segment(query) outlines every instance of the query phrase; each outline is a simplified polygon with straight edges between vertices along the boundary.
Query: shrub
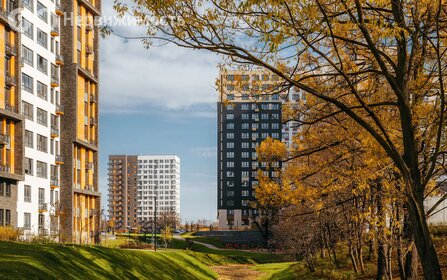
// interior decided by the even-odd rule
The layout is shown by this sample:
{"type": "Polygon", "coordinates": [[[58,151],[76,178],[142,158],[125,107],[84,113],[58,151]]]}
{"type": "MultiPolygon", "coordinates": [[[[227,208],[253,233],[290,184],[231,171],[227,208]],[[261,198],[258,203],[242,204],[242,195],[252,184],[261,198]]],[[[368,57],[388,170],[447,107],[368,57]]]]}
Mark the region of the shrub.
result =
{"type": "Polygon", "coordinates": [[[17,241],[21,233],[19,230],[12,227],[6,226],[7,227],[1,226],[0,227],[0,241],[17,241]]]}

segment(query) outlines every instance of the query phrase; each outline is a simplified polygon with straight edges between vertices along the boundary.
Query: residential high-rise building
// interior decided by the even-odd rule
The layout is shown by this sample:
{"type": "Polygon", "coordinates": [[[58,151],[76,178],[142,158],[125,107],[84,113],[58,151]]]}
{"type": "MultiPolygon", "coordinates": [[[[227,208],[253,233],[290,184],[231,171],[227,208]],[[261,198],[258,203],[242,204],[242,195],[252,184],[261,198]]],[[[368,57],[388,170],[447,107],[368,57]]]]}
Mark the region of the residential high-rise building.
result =
{"type": "Polygon", "coordinates": [[[65,62],[61,74],[61,103],[64,107],[64,116],[61,120],[61,159],[64,163],[61,167],[61,200],[64,213],[61,218],[62,240],[71,242],[76,241],[91,243],[99,235],[100,213],[100,195],[98,183],[98,97],[99,88],[98,84],[99,66],[99,27],[94,25],[94,18],[100,15],[101,0],[65,0],[60,3],[61,9],[66,15],[71,16],[72,21],[65,17],[61,29],[61,52],[65,62]]]}
{"type": "Polygon", "coordinates": [[[119,155],[111,155],[109,158],[108,168],[109,172],[108,209],[110,220],[113,221],[113,226],[117,229],[125,229],[126,227],[135,228],[138,226],[136,213],[137,207],[137,202],[136,198],[137,190],[137,182],[138,176],[137,171],[138,161],[137,156],[119,155]]]}
{"type": "Polygon", "coordinates": [[[93,25],[95,17],[100,15],[100,0],[35,0],[17,1],[9,0],[0,2],[0,39],[0,49],[4,74],[0,80],[4,85],[4,95],[0,102],[0,225],[12,225],[23,229],[27,233],[61,237],[61,241],[91,243],[99,230],[100,197],[97,171],[98,133],[98,47],[99,35],[98,27],[93,25]]]}
{"type": "Polygon", "coordinates": [[[17,28],[18,23],[14,13],[19,7],[18,1],[0,1],[0,70],[2,74],[0,76],[0,85],[2,88],[2,93],[0,99],[0,225],[17,226],[17,206],[18,182],[24,179],[23,158],[23,127],[24,123],[20,108],[21,96],[19,78],[20,80],[20,33],[17,28]]]}
{"type": "Polygon", "coordinates": [[[153,221],[156,210],[160,218],[163,215],[180,217],[180,159],[174,155],[153,155],[139,156],[118,155],[109,157],[109,220],[113,222],[116,230],[126,230],[129,228],[135,228],[140,225],[145,226],[149,222],[153,221]]]}
{"type": "MultiPolygon", "coordinates": [[[[278,77],[262,71],[232,71],[223,69],[220,73],[220,93],[218,105],[218,209],[219,229],[241,229],[250,227],[250,219],[257,216],[256,209],[252,209],[251,202],[255,200],[255,191],[258,184],[258,170],[262,171],[264,175],[274,177],[278,175],[274,169],[268,170],[266,162],[259,163],[256,148],[260,142],[269,137],[279,140],[282,140],[281,106],[282,100],[279,94],[271,91],[278,82],[278,77]]],[[[281,168],[280,163],[275,163],[275,168],[281,168]]]]}
{"type": "Polygon", "coordinates": [[[56,13],[56,5],[54,1],[48,0],[40,0],[38,1],[23,1],[23,8],[21,12],[22,27],[21,46],[22,63],[21,68],[21,98],[22,112],[25,120],[24,143],[25,149],[24,166],[25,180],[19,183],[17,213],[18,226],[31,233],[42,235],[58,235],[59,223],[58,219],[55,215],[55,206],[59,200],[60,185],[59,178],[59,165],[56,159],[59,155],[60,133],[60,118],[62,114],[58,109],[60,102],[60,90],[59,83],[60,67],[63,63],[60,56],[60,40],[59,17],[56,13]]]}

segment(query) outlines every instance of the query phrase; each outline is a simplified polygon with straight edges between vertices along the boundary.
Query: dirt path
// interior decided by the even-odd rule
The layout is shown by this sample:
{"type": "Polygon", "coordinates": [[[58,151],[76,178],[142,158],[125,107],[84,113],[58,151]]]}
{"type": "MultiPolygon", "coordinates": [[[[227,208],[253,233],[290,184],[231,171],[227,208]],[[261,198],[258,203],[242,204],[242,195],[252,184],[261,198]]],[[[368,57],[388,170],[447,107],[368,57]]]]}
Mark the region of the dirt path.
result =
{"type": "Polygon", "coordinates": [[[263,273],[251,269],[252,265],[228,265],[224,266],[216,266],[212,267],[213,270],[219,274],[219,280],[231,280],[235,279],[240,280],[240,279],[249,280],[255,280],[260,279],[261,276],[263,276],[263,273]]]}

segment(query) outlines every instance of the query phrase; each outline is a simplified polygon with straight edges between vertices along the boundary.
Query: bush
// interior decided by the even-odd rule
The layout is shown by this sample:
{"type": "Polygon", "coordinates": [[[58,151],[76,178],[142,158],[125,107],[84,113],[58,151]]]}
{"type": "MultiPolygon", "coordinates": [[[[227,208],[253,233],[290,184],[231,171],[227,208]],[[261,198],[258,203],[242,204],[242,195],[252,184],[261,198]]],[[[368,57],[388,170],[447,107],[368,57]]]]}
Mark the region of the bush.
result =
{"type": "Polygon", "coordinates": [[[0,241],[17,241],[21,233],[20,231],[12,227],[7,226],[7,227],[0,226],[0,241]]]}

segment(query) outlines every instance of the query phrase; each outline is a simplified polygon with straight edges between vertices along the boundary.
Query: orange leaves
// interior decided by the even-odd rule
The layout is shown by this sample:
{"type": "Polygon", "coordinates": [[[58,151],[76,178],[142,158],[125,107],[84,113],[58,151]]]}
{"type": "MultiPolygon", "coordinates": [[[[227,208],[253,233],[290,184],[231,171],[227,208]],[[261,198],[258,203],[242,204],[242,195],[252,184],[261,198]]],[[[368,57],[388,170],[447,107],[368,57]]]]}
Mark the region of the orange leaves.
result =
{"type": "Polygon", "coordinates": [[[256,148],[257,154],[258,152],[259,161],[271,163],[283,160],[287,154],[287,148],[285,144],[278,140],[268,137],[256,148]]]}

